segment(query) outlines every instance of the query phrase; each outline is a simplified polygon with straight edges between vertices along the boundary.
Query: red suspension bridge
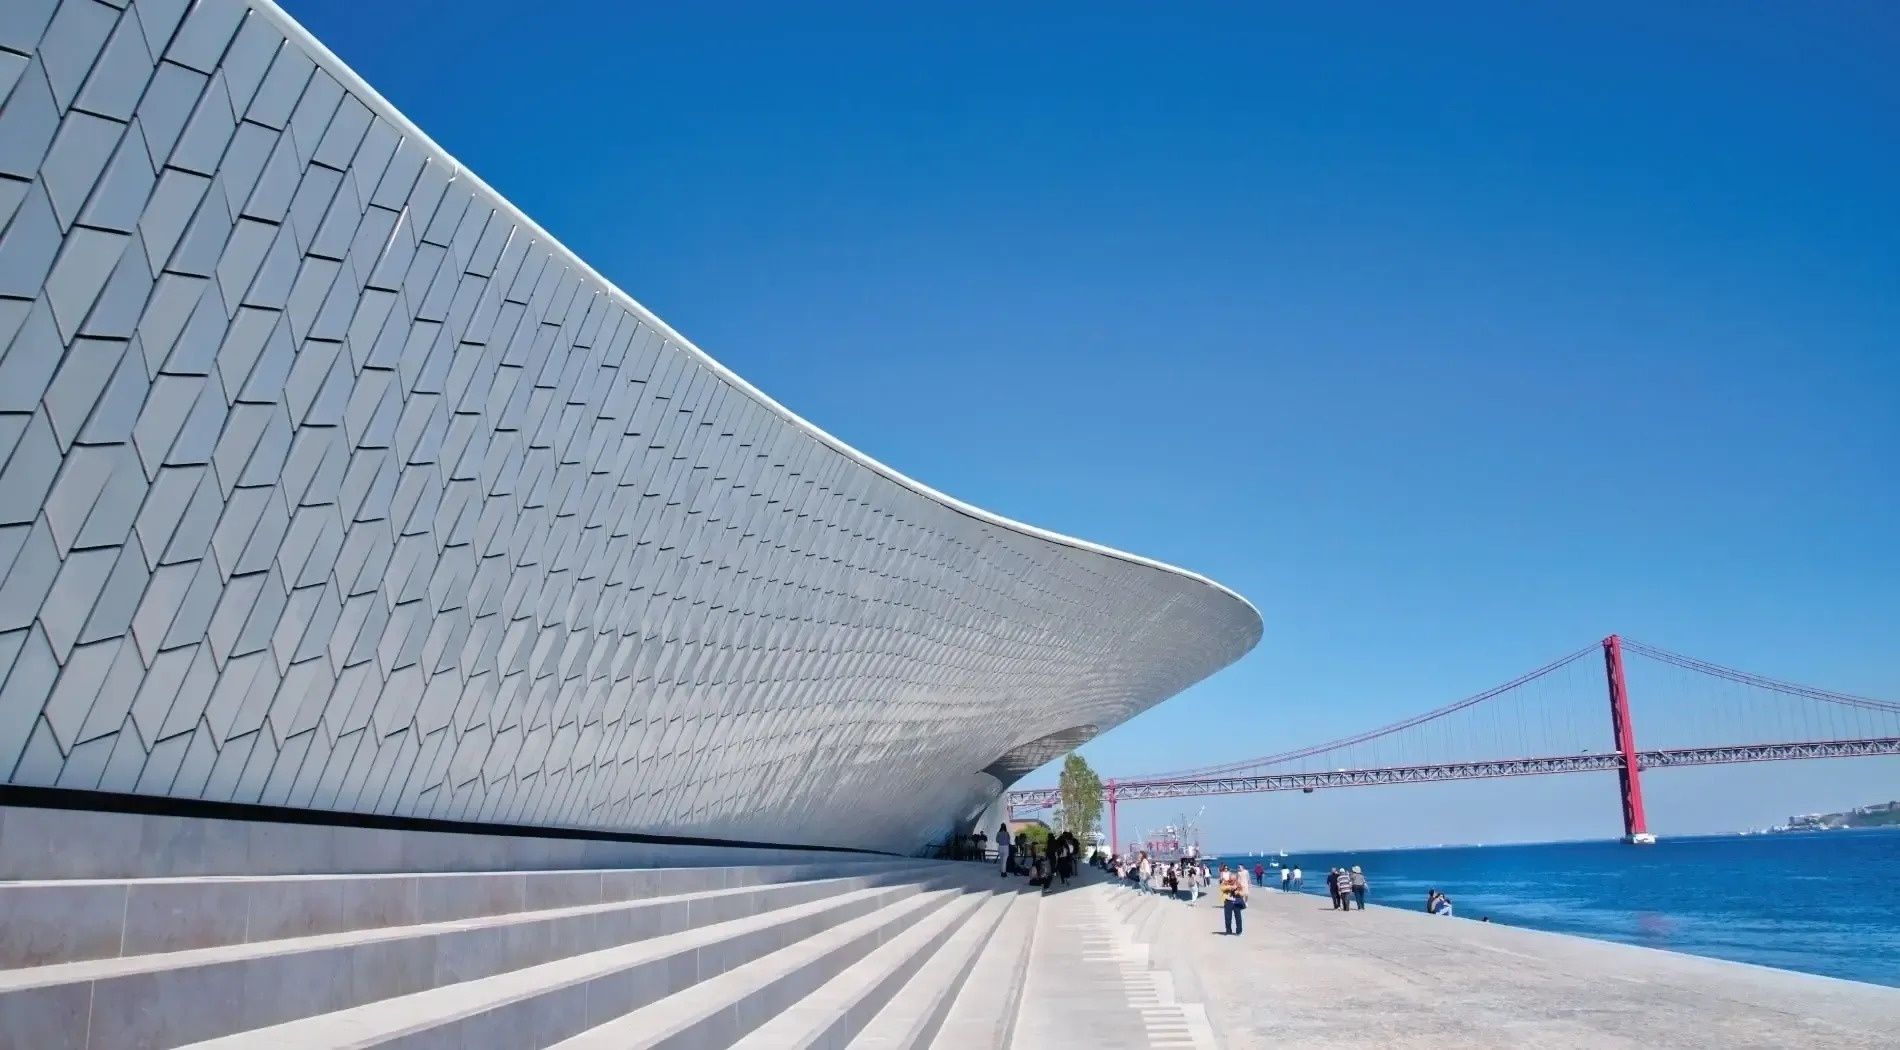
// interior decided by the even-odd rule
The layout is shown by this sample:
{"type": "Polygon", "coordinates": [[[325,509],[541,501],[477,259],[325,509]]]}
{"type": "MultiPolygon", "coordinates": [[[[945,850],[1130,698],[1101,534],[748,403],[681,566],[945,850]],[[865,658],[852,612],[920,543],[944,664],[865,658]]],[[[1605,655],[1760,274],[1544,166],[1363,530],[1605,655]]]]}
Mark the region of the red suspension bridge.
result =
{"type": "MultiPolygon", "coordinates": [[[[1198,769],[1111,779],[1104,784],[1112,844],[1119,842],[1117,805],[1121,801],[1608,771],[1618,774],[1626,842],[1650,843],[1640,776],[1651,769],[1900,754],[1900,704],[1770,679],[1613,635],[1491,690],[1377,729],[1296,750],[1198,769]],[[1632,719],[1629,664],[1643,662],[1645,697],[1644,747],[1639,747],[1632,719]],[[1601,735],[1606,692],[1610,734],[1601,735]]],[[[1060,802],[1056,788],[1009,791],[1010,808],[1048,808],[1060,802]]]]}

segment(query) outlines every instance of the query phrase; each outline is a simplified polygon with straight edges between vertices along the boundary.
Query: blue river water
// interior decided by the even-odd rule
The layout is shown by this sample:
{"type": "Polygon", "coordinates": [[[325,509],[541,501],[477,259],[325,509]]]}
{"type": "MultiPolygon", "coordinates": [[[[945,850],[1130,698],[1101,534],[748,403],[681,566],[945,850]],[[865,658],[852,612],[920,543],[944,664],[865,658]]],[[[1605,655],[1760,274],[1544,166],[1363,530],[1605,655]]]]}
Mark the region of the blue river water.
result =
{"type": "Polygon", "coordinates": [[[1770,835],[1664,839],[1649,848],[1604,842],[1294,854],[1284,857],[1230,856],[1226,860],[1269,865],[1268,883],[1279,885],[1271,861],[1302,868],[1306,892],[1324,894],[1325,873],[1333,866],[1362,865],[1368,877],[1370,902],[1422,910],[1429,889],[1436,887],[1453,898],[1457,916],[1556,932],[1900,987],[1900,828],[1770,835]]]}

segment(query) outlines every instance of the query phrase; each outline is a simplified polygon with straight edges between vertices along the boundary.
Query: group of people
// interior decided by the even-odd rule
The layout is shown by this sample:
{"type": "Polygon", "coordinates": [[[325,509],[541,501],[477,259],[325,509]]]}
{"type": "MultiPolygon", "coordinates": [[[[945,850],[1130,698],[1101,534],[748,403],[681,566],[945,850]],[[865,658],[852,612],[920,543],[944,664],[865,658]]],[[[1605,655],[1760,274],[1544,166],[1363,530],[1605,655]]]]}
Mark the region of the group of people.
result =
{"type": "MultiPolygon", "coordinates": [[[[1360,866],[1354,865],[1349,868],[1337,867],[1330,870],[1326,879],[1328,891],[1334,910],[1363,910],[1368,887],[1366,878],[1360,866]]],[[[1280,887],[1285,892],[1299,892],[1303,887],[1303,872],[1298,866],[1284,865],[1279,868],[1280,887]]],[[[1254,867],[1254,881],[1265,883],[1265,868],[1257,863],[1254,867]]]]}
{"type": "MultiPolygon", "coordinates": [[[[1359,865],[1348,867],[1336,867],[1330,870],[1325,879],[1334,910],[1363,910],[1368,887],[1367,879],[1359,865]]],[[[1279,868],[1280,888],[1286,892],[1299,892],[1303,887],[1303,872],[1298,866],[1286,865],[1279,868]]],[[[1265,883],[1265,868],[1257,863],[1254,867],[1254,881],[1265,883]]]]}
{"type": "Polygon", "coordinates": [[[1246,869],[1240,865],[1220,864],[1217,873],[1211,870],[1204,859],[1192,856],[1166,861],[1151,859],[1145,850],[1131,856],[1108,857],[1103,863],[1104,868],[1139,892],[1160,894],[1195,904],[1210,886],[1217,892],[1223,913],[1224,930],[1228,935],[1241,936],[1244,925],[1243,916],[1250,890],[1246,869]]]}
{"type": "MultiPolygon", "coordinates": [[[[1221,864],[1215,873],[1203,858],[1190,856],[1169,860],[1152,859],[1145,850],[1128,857],[1091,851],[1087,861],[1139,890],[1193,903],[1211,888],[1218,894],[1226,934],[1238,936],[1243,932],[1243,914],[1251,887],[1246,866],[1221,864]]],[[[1069,884],[1083,856],[1083,846],[1073,833],[1064,831],[1047,840],[1045,848],[1025,834],[1010,835],[1006,824],[998,828],[1000,876],[1027,876],[1031,884],[1046,890],[1054,883],[1069,884]]],[[[1327,888],[1335,911],[1363,911],[1369,886],[1361,866],[1335,867],[1327,873],[1327,888]]],[[[1452,900],[1434,887],[1428,894],[1424,910],[1433,916],[1451,917],[1454,913],[1452,900]]],[[[1281,890],[1296,893],[1303,887],[1303,870],[1291,865],[1279,867],[1281,890]]],[[[1254,865],[1251,884],[1266,884],[1267,877],[1264,865],[1254,865]]]]}
{"type": "MultiPolygon", "coordinates": [[[[1246,866],[1220,864],[1216,873],[1198,856],[1168,861],[1152,860],[1144,850],[1132,856],[1094,856],[1091,861],[1140,892],[1161,894],[1195,903],[1209,886],[1216,888],[1222,908],[1225,933],[1236,936],[1242,934],[1244,913],[1251,885],[1267,883],[1265,865],[1255,864],[1250,885],[1246,866]]],[[[1360,865],[1331,868],[1326,877],[1328,893],[1335,911],[1363,911],[1370,885],[1360,865]]],[[[1425,907],[1428,914],[1450,918],[1454,914],[1450,897],[1435,888],[1429,891],[1425,907]]],[[[1281,890],[1296,893],[1303,887],[1303,871],[1290,865],[1279,868],[1281,890]]]]}
{"type": "Polygon", "coordinates": [[[999,826],[998,843],[999,877],[1028,876],[1031,885],[1047,890],[1056,880],[1066,886],[1074,876],[1082,850],[1081,842],[1074,834],[1066,830],[1047,840],[1046,848],[1040,846],[1025,833],[1018,833],[1012,841],[1006,824],[999,826]]]}
{"type": "Polygon", "coordinates": [[[1326,879],[1334,910],[1348,911],[1356,909],[1363,912],[1368,883],[1359,865],[1354,865],[1349,868],[1333,868],[1326,879]]]}
{"type": "Polygon", "coordinates": [[[1107,868],[1119,879],[1126,881],[1141,892],[1154,893],[1194,902],[1215,882],[1204,861],[1197,857],[1184,857],[1169,861],[1151,859],[1145,850],[1132,857],[1115,857],[1108,861],[1107,868]]]}

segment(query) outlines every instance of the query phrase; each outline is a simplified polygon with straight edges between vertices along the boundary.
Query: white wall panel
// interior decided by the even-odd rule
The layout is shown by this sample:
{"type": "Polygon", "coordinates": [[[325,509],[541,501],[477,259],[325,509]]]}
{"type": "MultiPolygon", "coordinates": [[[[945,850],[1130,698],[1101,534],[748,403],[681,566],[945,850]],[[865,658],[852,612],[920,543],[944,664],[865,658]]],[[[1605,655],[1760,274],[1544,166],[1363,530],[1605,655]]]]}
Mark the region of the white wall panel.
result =
{"type": "Polygon", "coordinates": [[[13,0],[0,6],[0,775],[4,782],[402,815],[901,849],[932,839],[991,800],[1034,740],[1083,727],[1108,728],[1240,657],[1262,632],[1253,608],[1203,577],[998,518],[923,487],[823,434],[732,375],[589,268],[440,150],[270,3],[233,0],[13,0]]]}

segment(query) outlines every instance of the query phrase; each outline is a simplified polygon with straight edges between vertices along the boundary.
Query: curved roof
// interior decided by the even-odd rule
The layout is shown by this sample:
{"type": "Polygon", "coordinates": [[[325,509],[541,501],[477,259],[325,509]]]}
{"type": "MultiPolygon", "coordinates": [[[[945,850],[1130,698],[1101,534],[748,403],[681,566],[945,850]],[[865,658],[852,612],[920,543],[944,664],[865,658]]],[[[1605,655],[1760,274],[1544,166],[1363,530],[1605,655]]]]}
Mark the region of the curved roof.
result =
{"type": "Polygon", "coordinates": [[[731,370],[599,272],[468,168],[460,163],[338,57],[271,0],[254,0],[256,8],[271,15],[288,38],[298,43],[350,92],[373,102],[381,114],[460,171],[458,176],[513,210],[519,222],[572,266],[620,299],[624,306],[734,387],[786,419],[808,435],[860,465],[960,513],[1035,538],[1170,572],[1210,587],[1246,607],[1259,620],[1259,611],[1243,595],[1210,578],[1186,568],[1021,522],[955,498],[905,474],[841,440],[785,406],[731,370]]]}
{"type": "MultiPolygon", "coordinates": [[[[27,420],[0,473],[0,782],[396,816],[908,851],[973,817],[1024,771],[1230,664],[1259,641],[1260,615],[1231,591],[1191,572],[1002,518],[918,484],[793,415],[683,339],[458,164],[267,0],[208,0],[175,11],[158,71],[136,49],[107,48],[92,59],[118,97],[151,101],[153,138],[105,120],[128,146],[96,144],[98,157],[161,154],[161,185],[54,164],[36,173],[4,236],[56,262],[0,346],[4,396],[27,420]],[[82,204],[86,222],[60,223],[59,208],[82,204]]],[[[58,108],[45,78],[27,78],[23,105],[58,108]]],[[[94,21],[142,17],[85,0],[94,21]]]]}

